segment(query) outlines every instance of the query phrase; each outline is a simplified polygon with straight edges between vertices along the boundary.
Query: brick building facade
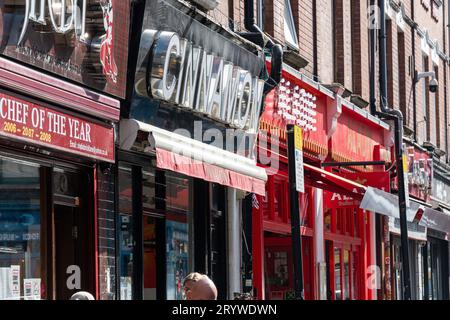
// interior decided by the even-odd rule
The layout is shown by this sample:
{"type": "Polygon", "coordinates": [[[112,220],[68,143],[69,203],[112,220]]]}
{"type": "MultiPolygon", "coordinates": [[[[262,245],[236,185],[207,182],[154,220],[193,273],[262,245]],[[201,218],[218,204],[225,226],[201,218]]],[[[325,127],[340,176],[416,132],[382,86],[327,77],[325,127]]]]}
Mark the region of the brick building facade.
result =
{"type": "MultiPolygon", "coordinates": [[[[377,1],[341,0],[254,0],[256,22],[265,34],[284,46],[285,50],[285,63],[297,70],[310,79],[330,89],[342,99],[347,100],[352,105],[369,112],[370,94],[370,26],[378,27],[379,11],[377,1]],[[285,15],[291,15],[295,32],[289,29],[289,18],[285,15]],[[294,34],[297,43],[293,45],[291,38],[294,34]]],[[[404,116],[404,138],[407,145],[420,152],[427,152],[437,168],[447,168],[450,152],[448,127],[449,123],[449,113],[447,105],[450,94],[448,86],[450,61],[448,25],[449,15],[447,2],[436,0],[407,1],[393,0],[386,5],[387,33],[388,104],[390,108],[401,110],[404,116]],[[434,72],[439,85],[437,92],[431,92],[429,86],[431,77],[415,82],[415,72],[434,72]]],[[[229,23],[228,18],[233,21],[233,27],[237,32],[244,31],[244,1],[223,1],[215,11],[209,13],[212,17],[220,15],[223,23],[229,23]]],[[[380,103],[379,76],[379,47],[377,42],[376,55],[376,103],[378,109],[380,103]]],[[[413,275],[414,298],[434,298],[423,293],[418,276],[413,275]]],[[[400,293],[386,289],[379,298],[402,298],[400,293]]],[[[450,185],[450,181],[440,181],[439,195],[434,196],[440,199],[447,199],[444,193],[445,183],[450,185]]],[[[392,275],[387,272],[385,281],[390,282],[390,277],[395,278],[396,269],[392,268],[392,275]]],[[[418,274],[422,272],[418,265],[413,271],[418,274]]],[[[393,142],[386,140],[387,146],[393,147],[393,142]]],[[[443,178],[445,174],[439,169],[439,177],[443,178]]],[[[391,243],[385,243],[389,249],[391,243]]]]}
{"type": "MultiPolygon", "coordinates": [[[[447,126],[449,117],[446,107],[449,91],[447,87],[449,66],[448,43],[448,22],[447,3],[440,1],[410,1],[390,1],[387,13],[388,95],[389,104],[392,108],[401,109],[405,118],[406,134],[419,143],[430,142],[432,146],[449,153],[447,126]],[[437,94],[430,93],[423,83],[428,79],[413,86],[414,70],[420,71],[435,71],[440,85],[437,94]]],[[[291,7],[299,44],[298,49],[292,50],[309,63],[300,71],[324,84],[341,84],[346,90],[343,96],[366,109],[370,99],[369,58],[369,25],[375,18],[368,16],[371,10],[369,1],[334,0],[291,0],[291,7]]],[[[255,0],[255,11],[262,5],[263,19],[262,29],[265,33],[281,44],[285,44],[284,17],[286,0],[255,0]]],[[[244,0],[224,1],[209,14],[224,23],[228,23],[227,18],[232,19],[238,32],[243,30],[244,10],[244,0]]],[[[440,160],[446,163],[448,157],[444,156],[440,160]]]]}

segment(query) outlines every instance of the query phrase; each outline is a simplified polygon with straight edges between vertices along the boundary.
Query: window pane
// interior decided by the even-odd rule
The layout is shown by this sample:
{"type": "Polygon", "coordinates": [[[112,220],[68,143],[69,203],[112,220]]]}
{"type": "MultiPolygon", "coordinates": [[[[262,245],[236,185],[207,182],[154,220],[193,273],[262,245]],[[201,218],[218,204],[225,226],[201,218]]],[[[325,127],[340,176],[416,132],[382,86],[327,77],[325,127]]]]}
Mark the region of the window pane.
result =
{"type": "Polygon", "coordinates": [[[283,218],[283,198],[284,200],[282,189],[282,183],[277,181],[274,184],[274,188],[275,194],[274,201],[275,217],[276,217],[280,220],[284,219],[283,218]]]}
{"type": "Polygon", "coordinates": [[[166,225],[166,244],[167,276],[166,280],[167,288],[167,300],[179,300],[183,299],[182,290],[182,280],[186,277],[190,270],[192,245],[189,236],[192,225],[191,202],[190,191],[191,179],[171,173],[166,172],[166,202],[167,206],[166,225]]]}
{"type": "Polygon", "coordinates": [[[358,284],[359,279],[357,269],[358,271],[358,265],[357,265],[359,257],[357,252],[353,252],[350,254],[354,255],[352,257],[352,294],[353,300],[357,300],[359,299],[358,284]]]}
{"type": "Polygon", "coordinates": [[[143,250],[144,258],[143,256],[144,270],[144,300],[157,300],[157,289],[156,268],[157,263],[156,236],[156,218],[144,215],[143,218],[143,250]]]}
{"type": "Polygon", "coordinates": [[[289,0],[285,0],[285,11],[284,28],[285,38],[286,42],[293,46],[297,48],[298,46],[297,34],[296,33],[294,21],[292,14],[292,12],[289,0]]]}
{"type": "Polygon", "coordinates": [[[334,252],[334,260],[335,266],[334,264],[335,270],[334,269],[335,277],[335,299],[338,300],[342,300],[341,276],[341,261],[340,256],[341,250],[335,247],[334,252]]]}
{"type": "Polygon", "coordinates": [[[326,231],[331,231],[331,220],[332,210],[330,209],[325,209],[324,216],[324,227],[326,231]]]}
{"type": "Polygon", "coordinates": [[[45,298],[45,284],[41,278],[41,254],[40,250],[41,240],[40,184],[39,167],[31,164],[0,158],[0,287],[0,300],[39,299],[45,298]]]}
{"type": "Polygon", "coordinates": [[[344,284],[344,300],[350,300],[350,285],[349,287],[350,276],[349,278],[350,273],[349,266],[350,268],[349,261],[349,251],[345,250],[344,251],[344,280],[343,278],[344,284]]]}
{"type": "Polygon", "coordinates": [[[133,260],[134,241],[133,230],[132,203],[132,181],[131,168],[127,167],[121,167],[119,171],[119,216],[120,230],[119,234],[120,252],[120,300],[132,300],[132,292],[133,260]]]}
{"type": "Polygon", "coordinates": [[[143,190],[143,207],[144,211],[151,210],[155,209],[155,175],[154,168],[143,168],[143,173],[142,178],[143,186],[142,184],[143,190]]]}

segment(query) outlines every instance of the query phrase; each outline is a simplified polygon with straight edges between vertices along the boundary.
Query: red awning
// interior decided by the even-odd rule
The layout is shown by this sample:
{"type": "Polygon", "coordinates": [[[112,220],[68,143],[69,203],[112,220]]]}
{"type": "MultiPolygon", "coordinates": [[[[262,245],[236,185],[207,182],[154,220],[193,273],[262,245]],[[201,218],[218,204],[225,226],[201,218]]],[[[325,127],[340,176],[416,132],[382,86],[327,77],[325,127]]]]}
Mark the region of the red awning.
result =
{"type": "Polygon", "coordinates": [[[353,198],[353,199],[362,200],[363,197],[367,188],[367,187],[332,173],[316,167],[306,164],[304,164],[305,176],[305,180],[311,185],[317,188],[326,190],[349,196],[353,198]]]}
{"type": "Polygon", "coordinates": [[[156,147],[157,168],[169,170],[192,177],[227,186],[263,196],[265,195],[265,181],[248,176],[214,165],[203,162],[168,151],[156,147]]]}
{"type": "Polygon", "coordinates": [[[137,135],[139,131],[148,133],[148,139],[149,145],[145,151],[156,153],[157,165],[158,168],[169,170],[192,177],[234,188],[263,196],[265,195],[265,183],[267,180],[267,174],[265,170],[257,165],[254,159],[216,147],[177,133],[168,131],[133,119],[122,119],[120,123],[120,148],[124,150],[130,150],[136,140],[137,135]]]}

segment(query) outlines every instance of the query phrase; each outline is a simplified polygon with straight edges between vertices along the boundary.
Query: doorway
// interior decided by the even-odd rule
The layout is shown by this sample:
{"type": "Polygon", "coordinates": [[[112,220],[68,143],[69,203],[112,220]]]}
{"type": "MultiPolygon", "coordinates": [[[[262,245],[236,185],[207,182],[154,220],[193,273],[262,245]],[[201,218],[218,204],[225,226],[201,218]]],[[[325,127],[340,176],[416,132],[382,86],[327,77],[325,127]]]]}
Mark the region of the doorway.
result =
{"type": "Polygon", "coordinates": [[[54,239],[53,244],[54,255],[53,262],[55,270],[54,281],[54,289],[55,299],[60,300],[68,300],[75,293],[79,291],[87,291],[95,295],[93,284],[95,280],[92,279],[94,275],[92,253],[89,243],[92,243],[93,236],[90,228],[93,224],[90,217],[89,202],[87,198],[89,187],[89,178],[88,174],[82,171],[70,171],[59,168],[54,168],[52,173],[53,187],[53,231],[54,239]]]}

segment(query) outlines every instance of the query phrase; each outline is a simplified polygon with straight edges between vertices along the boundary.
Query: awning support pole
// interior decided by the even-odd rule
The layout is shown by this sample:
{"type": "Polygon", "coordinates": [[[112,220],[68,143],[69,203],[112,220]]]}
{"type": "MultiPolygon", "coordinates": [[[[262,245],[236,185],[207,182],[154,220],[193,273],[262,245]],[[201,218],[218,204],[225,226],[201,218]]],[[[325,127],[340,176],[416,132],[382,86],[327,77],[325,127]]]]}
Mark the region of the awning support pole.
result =
{"type": "Polygon", "coordinates": [[[296,175],[295,154],[294,131],[294,126],[289,124],[287,129],[288,145],[288,156],[289,178],[290,209],[292,246],[293,252],[294,276],[294,282],[295,298],[298,300],[304,300],[303,266],[302,256],[301,237],[300,211],[299,208],[299,196],[296,187],[296,175]]]}

